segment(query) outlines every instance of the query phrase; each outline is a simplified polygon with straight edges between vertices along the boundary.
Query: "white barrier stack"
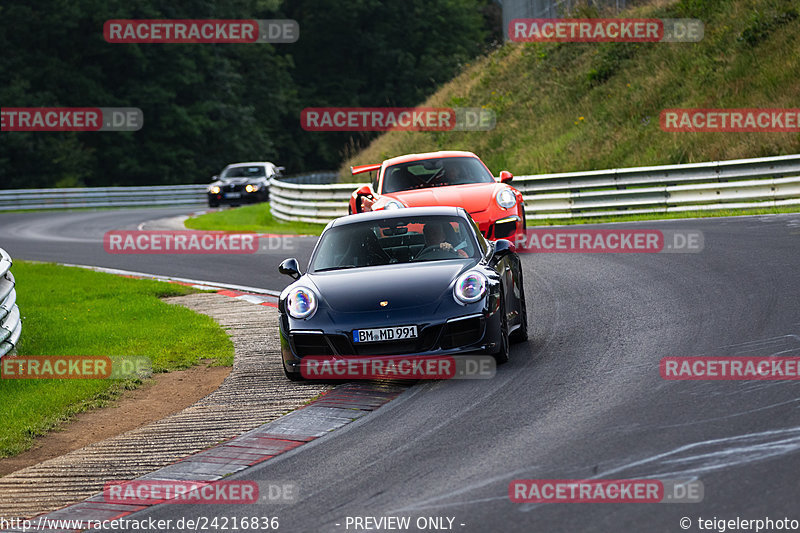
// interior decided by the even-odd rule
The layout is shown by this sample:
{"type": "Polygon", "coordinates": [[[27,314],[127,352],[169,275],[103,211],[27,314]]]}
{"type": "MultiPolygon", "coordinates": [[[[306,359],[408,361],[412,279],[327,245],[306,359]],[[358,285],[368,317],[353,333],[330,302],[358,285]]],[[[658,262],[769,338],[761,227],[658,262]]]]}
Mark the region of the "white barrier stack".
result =
{"type": "Polygon", "coordinates": [[[19,309],[16,304],[16,299],[15,280],[10,270],[12,263],[10,256],[2,249],[0,249],[0,358],[14,349],[20,338],[22,325],[19,309]]]}

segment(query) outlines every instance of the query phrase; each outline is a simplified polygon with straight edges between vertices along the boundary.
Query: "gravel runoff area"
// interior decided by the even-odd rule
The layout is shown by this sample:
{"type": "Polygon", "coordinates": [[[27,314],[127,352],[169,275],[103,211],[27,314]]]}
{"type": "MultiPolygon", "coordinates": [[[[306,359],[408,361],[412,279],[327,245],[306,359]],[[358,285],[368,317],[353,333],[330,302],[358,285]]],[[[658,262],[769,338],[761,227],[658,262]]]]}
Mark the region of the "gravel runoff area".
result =
{"type": "Polygon", "coordinates": [[[99,492],[107,481],[133,479],[154,471],[213,445],[240,435],[278,418],[333,386],[316,383],[293,383],[284,378],[280,365],[280,345],[277,324],[278,313],[276,309],[216,294],[205,293],[164,299],[169,303],[181,305],[214,318],[231,336],[235,349],[234,368],[219,389],[182,411],[156,422],[27,468],[22,469],[0,478],[0,517],[29,517],[54,510],[86,498],[99,492]]]}

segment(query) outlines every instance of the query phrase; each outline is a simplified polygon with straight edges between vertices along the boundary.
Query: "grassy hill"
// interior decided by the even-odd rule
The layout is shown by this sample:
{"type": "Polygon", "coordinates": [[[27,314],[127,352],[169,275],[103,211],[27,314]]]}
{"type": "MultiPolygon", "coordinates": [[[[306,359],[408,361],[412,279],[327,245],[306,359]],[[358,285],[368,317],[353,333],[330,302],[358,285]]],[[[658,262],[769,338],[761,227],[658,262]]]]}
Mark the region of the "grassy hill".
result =
{"type": "Polygon", "coordinates": [[[483,107],[496,111],[497,125],[491,132],[390,132],[379,137],[343,165],[342,174],[347,174],[351,164],[373,163],[400,154],[443,149],[465,149],[477,153],[495,173],[505,168],[518,175],[767,156],[800,152],[800,133],[665,133],[659,127],[659,113],[666,108],[800,107],[800,6],[796,0],[683,0],[676,2],[658,2],[626,12],[624,17],[699,18],[705,23],[705,38],[697,43],[509,43],[471,65],[425,102],[424,106],[483,107]]]}

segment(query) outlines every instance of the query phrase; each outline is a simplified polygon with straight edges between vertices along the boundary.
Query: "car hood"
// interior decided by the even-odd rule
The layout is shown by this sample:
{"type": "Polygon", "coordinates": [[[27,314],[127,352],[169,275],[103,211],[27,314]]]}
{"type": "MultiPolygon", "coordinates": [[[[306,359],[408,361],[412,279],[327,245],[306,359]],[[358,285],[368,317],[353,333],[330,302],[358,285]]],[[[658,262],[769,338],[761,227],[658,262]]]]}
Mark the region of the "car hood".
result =
{"type": "Polygon", "coordinates": [[[449,297],[453,281],[459,274],[475,265],[477,261],[473,259],[432,261],[413,264],[401,264],[323,272],[306,276],[315,286],[320,296],[330,309],[337,312],[350,312],[357,313],[396,310],[415,306],[420,307],[434,304],[444,297],[449,297]],[[381,301],[389,302],[385,307],[380,306],[381,301]]]}
{"type": "Polygon", "coordinates": [[[406,191],[387,194],[400,200],[410,207],[431,206],[441,205],[445,206],[464,207],[470,214],[486,210],[494,199],[499,183],[479,183],[477,184],[453,185],[406,191]]]}
{"type": "Polygon", "coordinates": [[[225,178],[218,180],[218,184],[229,185],[240,185],[249,183],[253,183],[262,181],[266,178],[260,177],[238,177],[236,178],[225,178]]]}

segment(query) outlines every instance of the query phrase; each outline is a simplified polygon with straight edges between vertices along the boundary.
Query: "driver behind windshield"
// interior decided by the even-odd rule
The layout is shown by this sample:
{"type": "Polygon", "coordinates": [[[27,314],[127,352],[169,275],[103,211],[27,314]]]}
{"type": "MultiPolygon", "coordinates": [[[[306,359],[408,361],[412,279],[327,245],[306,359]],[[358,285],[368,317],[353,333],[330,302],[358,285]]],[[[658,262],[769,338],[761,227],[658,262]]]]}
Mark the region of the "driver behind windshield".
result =
{"type": "Polygon", "coordinates": [[[465,176],[463,168],[459,162],[454,161],[444,162],[444,178],[441,182],[450,185],[456,185],[465,183],[465,176]]]}
{"type": "Polygon", "coordinates": [[[435,222],[430,222],[424,225],[423,233],[425,240],[425,246],[424,250],[431,248],[436,248],[456,254],[464,258],[470,257],[463,249],[455,250],[454,246],[446,240],[446,232],[443,223],[435,222]]]}

